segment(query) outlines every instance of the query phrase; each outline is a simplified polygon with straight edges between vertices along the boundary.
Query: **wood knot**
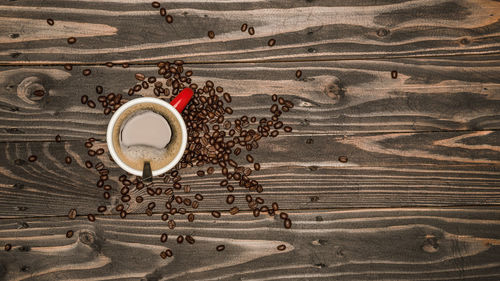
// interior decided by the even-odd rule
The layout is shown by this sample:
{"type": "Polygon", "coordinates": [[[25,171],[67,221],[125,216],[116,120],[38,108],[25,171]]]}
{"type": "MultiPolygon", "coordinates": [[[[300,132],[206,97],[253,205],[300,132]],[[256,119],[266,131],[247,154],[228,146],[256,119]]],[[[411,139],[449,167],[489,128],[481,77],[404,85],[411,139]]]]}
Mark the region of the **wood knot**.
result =
{"type": "Polygon", "coordinates": [[[468,38],[463,38],[459,41],[461,45],[467,45],[471,43],[471,40],[468,38]]]}
{"type": "Polygon", "coordinates": [[[387,36],[390,32],[389,30],[382,28],[378,29],[376,32],[377,36],[382,37],[383,37],[387,36]]]}
{"type": "Polygon", "coordinates": [[[92,232],[86,231],[82,231],[81,233],[80,231],[79,238],[80,242],[87,245],[92,245],[95,243],[96,237],[94,233],[92,232]]]}
{"type": "Polygon", "coordinates": [[[345,92],[343,86],[341,82],[338,78],[334,78],[327,82],[325,87],[324,87],[323,91],[326,95],[332,99],[334,104],[336,104],[340,102],[340,101],[344,96],[345,92]]]}
{"type": "Polygon", "coordinates": [[[434,253],[438,251],[439,247],[438,238],[432,235],[430,235],[426,237],[422,246],[421,245],[422,250],[428,253],[434,253]]]}
{"type": "Polygon", "coordinates": [[[43,84],[39,77],[31,76],[25,78],[17,87],[17,94],[20,99],[29,104],[35,104],[39,102],[47,96],[49,95],[47,91],[42,84],[43,84]]]}

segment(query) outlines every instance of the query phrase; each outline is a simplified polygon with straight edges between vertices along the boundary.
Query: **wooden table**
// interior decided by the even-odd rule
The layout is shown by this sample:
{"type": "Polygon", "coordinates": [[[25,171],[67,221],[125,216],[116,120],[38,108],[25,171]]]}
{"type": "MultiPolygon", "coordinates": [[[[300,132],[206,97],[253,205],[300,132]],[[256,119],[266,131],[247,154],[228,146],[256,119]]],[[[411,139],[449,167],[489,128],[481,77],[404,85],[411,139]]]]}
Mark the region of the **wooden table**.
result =
{"type": "MultiPolygon", "coordinates": [[[[0,245],[11,244],[13,249],[0,253],[0,279],[5,280],[500,280],[500,2],[492,0],[442,0],[417,1],[363,0],[341,1],[316,0],[298,1],[181,1],[161,2],[174,21],[169,25],[148,0],[31,1],[13,0],[0,4],[0,152],[0,245]],[[262,197],[268,202],[277,201],[293,220],[292,229],[285,229],[280,218],[263,215],[255,219],[247,208],[232,217],[224,201],[228,191],[219,186],[220,176],[198,178],[193,167],[183,170],[183,180],[205,197],[192,224],[180,219],[175,230],[168,230],[159,210],[151,217],[144,214],[145,204],[129,203],[129,216],[122,220],[112,208],[118,201],[118,192],[107,202],[95,186],[96,172],[83,166],[88,157],[83,142],[90,137],[97,137],[97,146],[106,148],[105,131],[109,117],[80,103],[81,94],[96,98],[95,85],[123,95],[135,84],[134,73],[156,75],[156,61],[183,59],[197,84],[210,79],[232,95],[235,115],[268,116],[271,94],[276,93],[294,102],[295,106],[282,120],[294,128],[293,132],[264,140],[253,154],[263,167],[256,175],[265,188],[262,197]],[[177,235],[192,234],[197,243],[177,245],[174,240],[177,235]],[[174,257],[163,259],[158,254],[168,246],[174,251],[174,257]],[[239,30],[243,22],[255,28],[254,36],[239,30]],[[168,232],[171,238],[166,245],[159,242],[161,232],[168,232]],[[67,215],[70,208],[77,208],[79,216],[71,221],[67,215]],[[105,214],[97,215],[96,206],[105,204],[109,207],[105,214]],[[209,211],[222,210],[222,218],[214,220],[209,211]],[[96,222],[87,221],[87,213],[96,213],[96,222]],[[215,246],[225,243],[226,251],[216,252],[215,246]],[[33,94],[37,89],[46,92],[41,98],[33,94]],[[83,68],[93,71],[90,76],[82,76],[83,68]],[[73,160],[69,166],[63,160],[68,154],[73,160]],[[36,162],[28,162],[29,155],[38,155],[36,162]],[[67,38],[76,37],[76,44],[67,44],[67,38]],[[64,69],[63,64],[73,64],[71,72],[64,69]],[[70,228],[75,234],[71,239],[65,236],[70,228]],[[348,162],[338,162],[339,156],[347,156],[348,162]],[[208,38],[207,31],[214,31],[215,39],[208,38]],[[287,245],[283,252],[276,249],[279,244],[287,245]],[[105,66],[106,61],[118,64],[111,68],[105,66]],[[296,79],[295,70],[302,70],[302,76],[296,79]],[[275,46],[267,46],[270,39],[276,39],[275,46]],[[63,141],[59,143],[53,138],[59,134],[63,141]],[[56,22],[51,26],[45,21],[50,18],[56,22]]],[[[121,171],[105,154],[99,157],[117,178],[121,171]]],[[[236,190],[236,202],[244,202],[244,191],[236,190]]],[[[164,206],[164,197],[156,200],[158,206],[164,206]]]]}

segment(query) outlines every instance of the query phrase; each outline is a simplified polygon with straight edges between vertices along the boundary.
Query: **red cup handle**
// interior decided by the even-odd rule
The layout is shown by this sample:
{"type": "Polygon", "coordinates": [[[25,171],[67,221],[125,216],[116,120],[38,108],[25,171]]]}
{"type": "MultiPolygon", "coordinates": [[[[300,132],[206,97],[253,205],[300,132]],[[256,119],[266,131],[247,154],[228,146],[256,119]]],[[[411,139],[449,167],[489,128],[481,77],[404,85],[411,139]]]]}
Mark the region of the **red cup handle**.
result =
{"type": "Polygon", "coordinates": [[[181,113],[189,102],[192,97],[194,93],[192,89],[190,88],[185,88],[169,103],[180,113],[181,113]]]}

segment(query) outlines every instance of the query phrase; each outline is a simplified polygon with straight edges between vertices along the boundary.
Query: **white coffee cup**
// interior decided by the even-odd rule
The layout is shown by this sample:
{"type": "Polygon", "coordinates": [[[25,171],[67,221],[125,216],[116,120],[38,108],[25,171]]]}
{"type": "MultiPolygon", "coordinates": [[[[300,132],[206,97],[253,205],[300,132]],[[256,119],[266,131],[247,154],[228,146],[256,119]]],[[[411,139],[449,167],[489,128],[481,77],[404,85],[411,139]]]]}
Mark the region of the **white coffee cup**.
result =
{"type": "Polygon", "coordinates": [[[126,164],[119,156],[115,150],[115,146],[113,142],[113,131],[117,121],[119,119],[120,115],[127,111],[130,107],[143,103],[153,103],[161,106],[171,112],[176,118],[180,125],[182,137],[181,138],[181,146],[178,152],[172,161],[167,164],[167,165],[152,171],[152,175],[155,176],[162,174],[173,168],[182,158],[187,144],[187,131],[185,123],[180,113],[184,108],[192,97],[193,93],[190,88],[185,88],[170,104],[158,98],[147,97],[137,98],[127,102],[120,107],[113,115],[108,125],[106,138],[109,151],[113,159],[122,169],[131,174],[138,176],[142,176],[143,172],[144,171],[135,169],[126,164]]]}

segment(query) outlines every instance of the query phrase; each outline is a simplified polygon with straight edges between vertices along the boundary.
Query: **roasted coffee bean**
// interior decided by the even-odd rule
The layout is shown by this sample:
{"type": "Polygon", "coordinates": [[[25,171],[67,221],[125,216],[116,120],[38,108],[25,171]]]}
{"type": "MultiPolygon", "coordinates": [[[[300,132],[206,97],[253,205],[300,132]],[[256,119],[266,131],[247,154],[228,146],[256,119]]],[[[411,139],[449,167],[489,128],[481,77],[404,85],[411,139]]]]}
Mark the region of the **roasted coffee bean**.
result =
{"type": "Polygon", "coordinates": [[[67,43],[69,44],[73,44],[78,40],[74,37],[70,37],[67,39],[67,43]]]}
{"type": "Polygon", "coordinates": [[[229,192],[233,192],[234,191],[234,187],[232,185],[228,185],[226,188],[229,192]]]}
{"type": "Polygon", "coordinates": [[[178,196],[175,196],[175,199],[176,203],[181,204],[183,201],[182,197],[178,196]]]}
{"type": "Polygon", "coordinates": [[[155,194],[157,195],[161,195],[163,190],[159,187],[155,189],[155,194]]]}
{"type": "Polygon", "coordinates": [[[99,155],[105,154],[103,153],[105,152],[103,148],[100,148],[96,150],[96,154],[99,155]]]}
{"type": "Polygon", "coordinates": [[[181,235],[179,235],[176,240],[178,241],[176,242],[180,244],[183,243],[184,239],[185,238],[181,235]]]}
{"type": "Polygon", "coordinates": [[[67,164],[71,164],[72,160],[73,159],[69,156],[66,156],[65,159],[65,163],[67,164]]]}
{"type": "Polygon", "coordinates": [[[278,203],[274,202],[272,204],[272,208],[275,212],[279,210],[279,208],[278,203]]]}
{"type": "Polygon", "coordinates": [[[64,66],[65,70],[71,71],[72,69],[72,65],[70,64],[65,64],[64,66]]]}
{"type": "Polygon", "coordinates": [[[160,7],[160,3],[155,1],[153,2],[152,3],[152,7],[155,8],[159,8],[160,7]]]}
{"type": "Polygon", "coordinates": [[[195,239],[190,235],[186,235],[185,238],[185,239],[189,244],[193,244],[195,243],[195,239]]]}
{"type": "Polygon", "coordinates": [[[97,210],[98,212],[102,212],[101,213],[106,211],[107,210],[106,206],[99,206],[97,210]]]}
{"type": "Polygon", "coordinates": [[[273,130],[271,133],[271,137],[277,137],[279,135],[279,131],[277,130],[273,130]]]}
{"type": "Polygon", "coordinates": [[[249,163],[253,163],[254,159],[249,153],[246,157],[246,159],[249,163]]]}
{"type": "Polygon", "coordinates": [[[103,198],[107,200],[110,198],[110,193],[108,192],[104,192],[103,194],[103,198]]]}
{"type": "Polygon", "coordinates": [[[160,10],[160,14],[162,17],[166,16],[166,9],[165,8],[161,8],[160,10]]]}
{"type": "Polygon", "coordinates": [[[285,228],[290,229],[292,227],[292,223],[290,219],[288,218],[284,220],[284,226],[285,228]]]}
{"type": "Polygon", "coordinates": [[[96,152],[94,150],[90,149],[88,151],[88,155],[91,156],[95,156],[96,152]]]}
{"type": "Polygon", "coordinates": [[[173,17],[171,15],[167,15],[166,18],[166,22],[170,24],[173,22],[173,17]]]}
{"type": "Polygon", "coordinates": [[[296,78],[299,79],[302,75],[302,71],[301,70],[297,70],[295,74],[296,78]]]}
{"type": "Polygon", "coordinates": [[[254,27],[250,27],[248,30],[248,32],[250,35],[254,35],[255,33],[254,27]]]}
{"type": "Polygon", "coordinates": [[[74,232],[72,230],[68,230],[66,233],[66,238],[71,238],[73,236],[74,232]]]}
{"type": "Polygon", "coordinates": [[[106,108],[105,108],[103,112],[105,115],[109,115],[111,113],[112,109],[108,107],[106,108]]]}
{"type": "Polygon", "coordinates": [[[285,133],[286,132],[292,132],[292,127],[286,126],[284,128],[285,133]]]}
{"type": "Polygon", "coordinates": [[[233,113],[233,111],[231,107],[226,107],[225,110],[226,113],[231,114],[233,113]]]}
{"type": "Polygon", "coordinates": [[[196,194],[195,197],[196,200],[201,201],[203,200],[203,196],[200,194],[196,194]]]}
{"type": "Polygon", "coordinates": [[[152,210],[150,209],[146,209],[146,211],[145,212],[147,216],[152,216],[153,214],[152,210]]]}
{"type": "Polygon", "coordinates": [[[111,62],[107,62],[104,64],[108,67],[113,67],[113,63],[111,62]]]}
{"type": "Polygon", "coordinates": [[[123,219],[125,219],[127,215],[127,212],[125,210],[121,210],[120,213],[120,217],[123,219]]]}
{"type": "Polygon", "coordinates": [[[139,85],[135,85],[133,88],[133,89],[135,92],[139,92],[142,88],[142,86],[138,84],[139,85]]]}
{"type": "Polygon", "coordinates": [[[54,24],[54,20],[50,18],[47,19],[47,24],[49,24],[51,26],[55,25],[54,24]]]}
{"type": "Polygon", "coordinates": [[[154,202],[150,202],[148,205],[148,209],[152,209],[151,210],[155,208],[156,204],[154,202]]]}
{"type": "Polygon", "coordinates": [[[10,251],[12,249],[12,245],[10,244],[5,244],[4,248],[6,252],[7,251],[10,251]]]}
{"type": "Polygon", "coordinates": [[[245,199],[247,202],[248,203],[252,202],[252,196],[248,194],[245,196],[245,199]]]}
{"type": "Polygon", "coordinates": [[[241,30],[243,32],[245,32],[247,30],[248,26],[245,22],[243,25],[242,23],[241,30]]]}
{"type": "Polygon", "coordinates": [[[222,217],[221,216],[221,213],[217,211],[212,211],[211,213],[213,217],[218,218],[222,217]]]}
{"type": "Polygon", "coordinates": [[[122,204],[118,204],[115,208],[115,210],[119,212],[123,210],[124,210],[124,205],[122,204]]]}
{"type": "Polygon", "coordinates": [[[219,252],[224,250],[225,248],[225,246],[223,245],[218,245],[216,248],[217,252],[218,250],[219,252]]]}
{"type": "Polygon", "coordinates": [[[90,99],[87,103],[87,105],[91,108],[95,108],[96,106],[95,102],[91,100],[90,99]]]}
{"type": "Polygon", "coordinates": [[[279,245],[278,244],[277,249],[280,251],[284,251],[286,248],[287,247],[283,244],[279,245]]]}
{"type": "Polygon", "coordinates": [[[223,187],[228,185],[228,181],[227,180],[223,180],[220,182],[220,186],[223,187]]]}
{"type": "Polygon", "coordinates": [[[166,259],[167,257],[167,256],[166,252],[162,251],[160,254],[160,256],[162,259],[166,259]]]}
{"type": "Polygon", "coordinates": [[[121,194],[124,195],[128,194],[130,190],[129,189],[127,186],[124,186],[120,191],[121,194]]]}
{"type": "Polygon", "coordinates": [[[229,204],[233,204],[233,203],[235,199],[236,198],[232,195],[228,195],[226,199],[226,203],[229,204]]]}
{"type": "Polygon", "coordinates": [[[104,186],[104,181],[100,179],[99,179],[96,184],[96,186],[100,188],[104,186]]]}
{"type": "Polygon", "coordinates": [[[265,201],[260,197],[258,197],[255,199],[258,204],[263,204],[265,201]]]}
{"type": "Polygon", "coordinates": [[[192,213],[191,212],[188,216],[188,220],[189,222],[193,222],[194,220],[194,214],[192,213]]]}
{"type": "Polygon", "coordinates": [[[82,104],[86,104],[88,101],[88,96],[86,95],[82,95],[81,98],[81,102],[82,104]]]}
{"type": "Polygon", "coordinates": [[[268,42],[268,46],[274,46],[276,42],[276,40],[274,39],[270,39],[268,42]]]}
{"type": "Polygon", "coordinates": [[[128,68],[129,67],[129,63],[122,63],[122,68],[128,68]]]}
{"type": "Polygon", "coordinates": [[[176,226],[176,224],[174,220],[170,220],[169,219],[168,224],[169,229],[174,229],[176,226]]]}
{"type": "Polygon", "coordinates": [[[286,106],[282,106],[282,111],[284,112],[288,112],[289,110],[290,109],[286,106]]]}
{"type": "Polygon", "coordinates": [[[93,143],[89,141],[85,142],[84,146],[87,148],[91,148],[93,145],[93,143]]]}
{"type": "Polygon", "coordinates": [[[394,70],[392,72],[391,70],[391,75],[392,79],[396,79],[398,75],[398,72],[394,70]]]}
{"type": "Polygon", "coordinates": [[[232,98],[230,94],[228,93],[224,93],[223,96],[224,100],[229,103],[233,102],[232,101],[232,98]]]}
{"type": "Polygon", "coordinates": [[[76,218],[77,214],[77,210],[75,209],[71,209],[68,213],[68,218],[73,220],[74,219],[76,218]]]}
{"type": "Polygon", "coordinates": [[[92,162],[87,160],[85,163],[85,166],[90,169],[90,168],[94,167],[93,166],[92,162]]]}
{"type": "Polygon", "coordinates": [[[162,221],[167,221],[169,217],[168,213],[166,212],[164,212],[161,217],[162,221]]]}
{"type": "Polygon", "coordinates": [[[91,74],[91,70],[89,69],[84,69],[82,72],[83,75],[86,76],[90,75],[91,74]]]}
{"type": "Polygon", "coordinates": [[[255,171],[259,171],[261,167],[259,163],[254,163],[254,167],[255,171]]]}
{"type": "Polygon", "coordinates": [[[230,210],[230,214],[233,215],[237,214],[239,212],[239,208],[237,207],[232,207],[230,210]]]}
{"type": "Polygon", "coordinates": [[[215,170],[213,167],[209,167],[207,170],[207,174],[213,174],[215,170]]]}
{"type": "Polygon", "coordinates": [[[280,218],[283,219],[287,219],[288,218],[288,214],[284,212],[281,212],[280,214],[280,218]]]}
{"type": "Polygon", "coordinates": [[[343,163],[347,163],[348,161],[348,157],[346,156],[339,156],[338,161],[343,163]]]}
{"type": "Polygon", "coordinates": [[[28,161],[31,162],[35,162],[37,160],[37,156],[33,155],[32,155],[28,157],[28,161]]]}
{"type": "Polygon", "coordinates": [[[131,196],[127,195],[123,195],[121,198],[121,201],[124,202],[129,202],[131,200],[131,196]]]}
{"type": "Polygon", "coordinates": [[[155,195],[155,191],[151,188],[148,187],[147,190],[148,195],[153,196],[155,195]]]}
{"type": "Polygon", "coordinates": [[[289,108],[293,108],[294,106],[293,102],[289,101],[290,100],[285,100],[285,106],[289,108]]]}
{"type": "Polygon", "coordinates": [[[88,214],[87,217],[90,222],[94,222],[95,220],[95,216],[92,214],[88,214]]]}
{"type": "Polygon", "coordinates": [[[199,177],[203,177],[205,174],[205,172],[201,170],[199,170],[198,172],[197,170],[197,174],[199,177]]]}
{"type": "Polygon", "coordinates": [[[45,91],[43,90],[36,90],[33,92],[33,96],[34,95],[38,97],[41,97],[45,95],[45,91]]]}
{"type": "Polygon", "coordinates": [[[190,206],[192,202],[191,201],[189,198],[185,198],[183,201],[184,205],[189,206],[190,206]]]}

